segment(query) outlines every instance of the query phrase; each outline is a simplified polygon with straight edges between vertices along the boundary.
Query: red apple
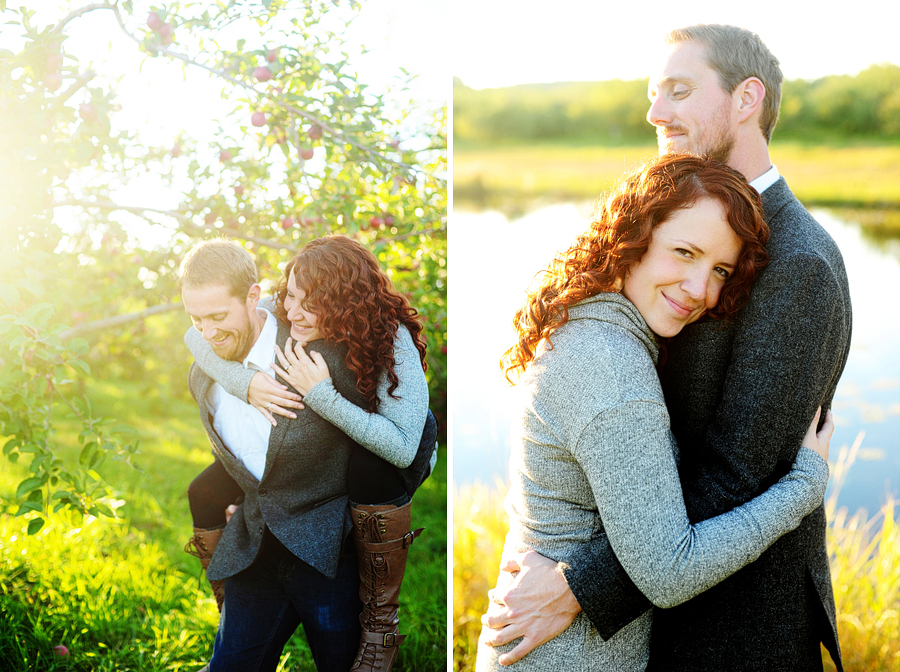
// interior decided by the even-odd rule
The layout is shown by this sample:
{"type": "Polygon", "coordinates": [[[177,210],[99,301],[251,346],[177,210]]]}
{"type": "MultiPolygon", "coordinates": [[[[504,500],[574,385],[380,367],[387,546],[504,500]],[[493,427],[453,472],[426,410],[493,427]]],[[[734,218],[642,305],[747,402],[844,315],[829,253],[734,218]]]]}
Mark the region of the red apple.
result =
{"type": "Polygon", "coordinates": [[[63,79],[62,76],[59,72],[53,72],[44,77],[44,85],[48,91],[55,91],[61,87],[63,79]]]}
{"type": "Polygon", "coordinates": [[[173,26],[170,22],[166,22],[159,27],[158,32],[160,36],[164,40],[172,35],[173,31],[173,26]]]}
{"type": "Polygon", "coordinates": [[[267,62],[272,63],[276,61],[278,57],[278,48],[269,50],[266,58],[267,62]]]}
{"type": "MultiPolygon", "coordinates": [[[[69,652],[66,646],[61,644],[53,647],[54,655],[62,657],[67,656],[69,652]]],[[[52,387],[51,386],[49,374],[48,375],[48,388],[52,387]]]]}
{"type": "Polygon", "coordinates": [[[264,66],[259,66],[253,70],[253,75],[257,81],[264,82],[272,79],[272,74],[268,67],[264,66]]]}
{"type": "Polygon", "coordinates": [[[263,126],[267,123],[266,116],[264,112],[259,111],[254,113],[251,117],[251,122],[253,126],[259,127],[263,126]]]}
{"type": "Polygon", "coordinates": [[[317,140],[321,138],[323,133],[322,129],[319,125],[315,124],[309,128],[307,134],[308,138],[313,141],[317,140]]]}
{"type": "Polygon", "coordinates": [[[305,147],[300,150],[300,156],[305,160],[309,160],[313,158],[314,152],[313,148],[309,147],[305,147]]]}
{"type": "Polygon", "coordinates": [[[79,115],[86,123],[91,123],[97,119],[97,113],[96,109],[93,105],[88,103],[84,103],[79,106],[79,115]]]}
{"type": "Polygon", "coordinates": [[[382,219],[378,217],[374,217],[370,220],[369,224],[374,228],[380,227],[383,223],[382,219]]]}
{"type": "Polygon", "coordinates": [[[148,17],[146,23],[148,27],[152,30],[156,31],[161,27],[162,23],[162,19],[157,12],[151,12],[148,17]]]}
{"type": "Polygon", "coordinates": [[[224,149],[220,151],[219,160],[224,163],[230,161],[232,158],[232,154],[227,150],[224,149]]]}
{"type": "Polygon", "coordinates": [[[59,53],[51,53],[47,55],[46,62],[46,66],[47,70],[51,72],[56,71],[58,72],[61,68],[64,60],[62,55],[59,53]]]}
{"type": "Polygon", "coordinates": [[[204,217],[204,221],[206,225],[211,225],[216,222],[217,218],[217,214],[210,212],[204,217]]]}
{"type": "Polygon", "coordinates": [[[283,219],[281,225],[281,229],[288,230],[294,226],[294,221],[292,217],[288,216],[283,219]]]}
{"type": "Polygon", "coordinates": [[[245,190],[243,186],[239,184],[234,187],[234,191],[237,197],[238,196],[239,197],[243,195],[245,190]]]}
{"type": "Polygon", "coordinates": [[[176,158],[181,155],[182,149],[180,145],[181,144],[176,143],[172,148],[170,151],[170,155],[174,158],[176,158]]]}
{"type": "Polygon", "coordinates": [[[387,215],[384,217],[384,221],[385,225],[389,226],[393,226],[394,222],[395,221],[393,216],[391,215],[387,215]]]}

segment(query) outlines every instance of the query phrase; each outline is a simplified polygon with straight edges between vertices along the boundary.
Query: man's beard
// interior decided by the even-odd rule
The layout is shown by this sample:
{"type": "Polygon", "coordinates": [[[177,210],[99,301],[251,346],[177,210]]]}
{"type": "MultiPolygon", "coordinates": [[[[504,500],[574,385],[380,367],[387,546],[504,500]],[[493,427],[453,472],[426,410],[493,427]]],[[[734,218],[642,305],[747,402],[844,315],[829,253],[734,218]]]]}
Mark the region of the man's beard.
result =
{"type": "MultiPolygon", "coordinates": [[[[716,143],[705,142],[697,143],[689,141],[687,148],[680,148],[676,146],[669,146],[664,137],[660,137],[660,154],[687,154],[715,160],[728,165],[731,153],[735,145],[735,139],[733,134],[723,132],[716,135],[716,143]]],[[[676,130],[684,133],[684,129],[677,127],[668,127],[664,130],[676,130]]]]}
{"type": "Polygon", "coordinates": [[[235,332],[229,332],[230,342],[227,346],[221,349],[216,347],[215,343],[211,341],[211,345],[216,355],[223,359],[230,361],[242,362],[250,352],[255,341],[254,334],[250,324],[248,324],[246,329],[235,332]]]}

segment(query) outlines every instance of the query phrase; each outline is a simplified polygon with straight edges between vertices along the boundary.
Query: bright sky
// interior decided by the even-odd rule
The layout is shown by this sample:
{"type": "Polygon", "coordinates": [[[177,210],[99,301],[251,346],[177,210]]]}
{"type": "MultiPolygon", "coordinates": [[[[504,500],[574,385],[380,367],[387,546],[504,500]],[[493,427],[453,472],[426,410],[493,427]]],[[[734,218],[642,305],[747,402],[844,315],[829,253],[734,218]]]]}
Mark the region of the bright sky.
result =
{"type": "Polygon", "coordinates": [[[554,4],[540,0],[452,0],[452,73],[472,88],[492,88],[532,82],[626,80],[650,77],[655,63],[654,52],[662,36],[670,29],[700,23],[723,23],[741,26],[756,32],[781,62],[786,79],[811,79],[830,74],[855,74],[874,63],[888,62],[900,65],[900,3],[896,0],[757,0],[750,2],[711,0],[656,1],[652,0],[557,0],[554,4]]]}

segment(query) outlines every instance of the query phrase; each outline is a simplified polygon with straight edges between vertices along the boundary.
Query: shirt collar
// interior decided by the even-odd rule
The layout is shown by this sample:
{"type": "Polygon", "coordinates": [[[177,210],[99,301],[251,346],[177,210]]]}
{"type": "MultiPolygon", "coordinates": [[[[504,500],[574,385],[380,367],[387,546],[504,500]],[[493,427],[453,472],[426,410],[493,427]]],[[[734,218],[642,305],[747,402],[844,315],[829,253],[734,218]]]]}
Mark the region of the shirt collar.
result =
{"type": "Polygon", "coordinates": [[[759,194],[761,194],[776,182],[777,182],[780,176],[774,163],[770,168],[770,169],[749,183],[759,194]]]}
{"type": "Polygon", "coordinates": [[[265,314],[265,322],[255,343],[242,363],[247,368],[255,368],[264,371],[270,369],[274,356],[274,346],[276,345],[277,333],[277,322],[274,316],[268,311],[262,308],[257,308],[265,314]]]}

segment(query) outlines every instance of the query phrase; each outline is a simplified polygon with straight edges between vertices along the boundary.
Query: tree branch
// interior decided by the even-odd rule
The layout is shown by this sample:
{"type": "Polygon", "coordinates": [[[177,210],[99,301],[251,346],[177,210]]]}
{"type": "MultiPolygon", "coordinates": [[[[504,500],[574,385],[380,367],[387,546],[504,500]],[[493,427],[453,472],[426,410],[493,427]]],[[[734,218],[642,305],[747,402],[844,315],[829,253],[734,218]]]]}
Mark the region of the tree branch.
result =
{"type": "Polygon", "coordinates": [[[119,326],[144,319],[151,316],[184,309],[182,303],[172,303],[151,307],[139,312],[115,316],[94,321],[75,326],[59,333],[59,337],[64,340],[77,336],[119,326]]]}
{"type": "Polygon", "coordinates": [[[115,9],[113,6],[107,3],[95,3],[72,11],[57,24],[51,31],[57,33],[61,32],[65,25],[72,20],[92,11],[99,9],[115,9]]]}
{"type": "MultiPolygon", "coordinates": [[[[389,163],[401,168],[424,175],[440,182],[446,182],[446,178],[442,178],[414,166],[393,159],[344,135],[330,126],[314,115],[300,108],[288,104],[253,86],[224,73],[220,70],[194,60],[184,55],[170,50],[162,44],[157,44],[156,48],[157,52],[174,59],[180,60],[185,63],[205,70],[214,75],[270,101],[290,112],[315,123],[339,141],[349,144],[381,161],[389,163]]],[[[128,30],[117,7],[107,7],[113,10],[122,31],[139,45],[143,46],[143,41],[128,30]]]]}

